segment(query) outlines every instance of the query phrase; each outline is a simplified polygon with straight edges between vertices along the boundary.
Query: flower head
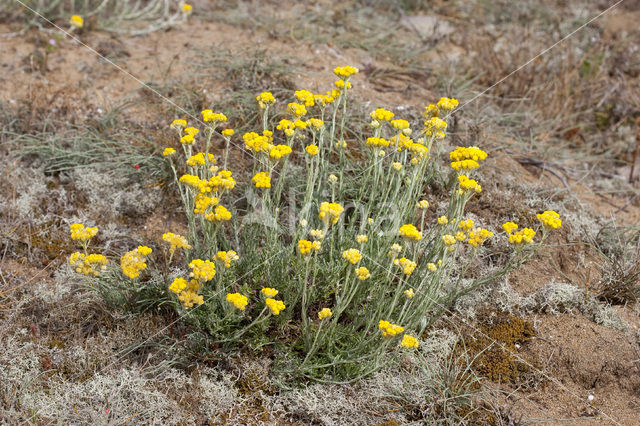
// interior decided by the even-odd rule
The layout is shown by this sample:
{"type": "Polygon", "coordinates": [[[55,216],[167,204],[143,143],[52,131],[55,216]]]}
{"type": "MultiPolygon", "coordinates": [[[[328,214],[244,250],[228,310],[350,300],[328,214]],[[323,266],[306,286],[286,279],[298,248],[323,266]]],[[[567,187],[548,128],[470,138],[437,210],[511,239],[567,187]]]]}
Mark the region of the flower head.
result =
{"type": "Polygon", "coordinates": [[[260,108],[264,109],[269,106],[274,104],[276,101],[272,93],[270,92],[262,92],[256,97],[256,101],[257,101],[260,108]]]}
{"type": "Polygon", "coordinates": [[[205,282],[210,281],[214,277],[216,273],[215,264],[208,260],[194,259],[188,265],[191,270],[190,276],[196,280],[200,282],[205,282]]]}
{"type": "Polygon", "coordinates": [[[232,262],[235,262],[239,260],[239,256],[238,256],[237,252],[233,251],[234,250],[231,250],[227,251],[218,251],[216,255],[214,256],[214,260],[216,260],[223,263],[225,267],[227,269],[231,267],[232,262]]]}
{"type": "Polygon", "coordinates": [[[261,293],[265,295],[267,297],[271,298],[275,297],[278,293],[278,290],[271,288],[266,287],[268,288],[263,288],[261,289],[261,293]]]}
{"type": "Polygon", "coordinates": [[[514,231],[518,229],[518,225],[516,223],[512,222],[507,222],[502,225],[502,227],[508,235],[509,234],[513,233],[514,231]]]}
{"type": "Polygon", "coordinates": [[[416,227],[412,224],[405,224],[400,227],[399,231],[399,235],[408,240],[419,241],[422,239],[422,232],[418,231],[416,227]]]}
{"type": "Polygon", "coordinates": [[[344,209],[340,204],[336,203],[322,202],[320,206],[320,212],[318,216],[320,220],[326,224],[330,224],[332,225],[337,223],[344,209]]]}
{"type": "Polygon", "coordinates": [[[379,328],[382,332],[383,337],[394,337],[404,331],[404,328],[398,325],[393,324],[388,321],[381,320],[379,323],[379,328]]]}
{"type": "Polygon", "coordinates": [[[151,248],[144,246],[137,246],[139,247],[126,253],[120,259],[121,268],[124,275],[131,279],[136,279],[147,266],[145,257],[149,255],[152,251],[151,248]]]}
{"type": "Polygon", "coordinates": [[[170,128],[177,130],[181,130],[185,128],[187,125],[187,121],[183,119],[174,119],[170,125],[170,128]]]}
{"type": "Polygon", "coordinates": [[[270,310],[273,315],[279,315],[280,312],[286,308],[286,306],[282,301],[273,299],[274,298],[266,298],[265,303],[270,310]]]}
{"type": "Polygon", "coordinates": [[[415,294],[413,288],[409,288],[403,292],[408,299],[409,299],[413,298],[415,294]]]}
{"type": "Polygon", "coordinates": [[[306,153],[310,156],[312,157],[318,154],[319,153],[319,149],[317,145],[315,145],[311,144],[313,145],[308,145],[305,149],[306,153]]]}
{"type": "Polygon", "coordinates": [[[170,245],[169,252],[170,250],[170,255],[174,253],[176,249],[181,249],[190,250],[191,248],[186,238],[178,234],[171,233],[169,232],[162,235],[163,242],[164,241],[170,245]]]}
{"type": "Polygon", "coordinates": [[[347,79],[353,75],[357,74],[359,71],[359,69],[355,67],[351,66],[341,66],[334,68],[334,74],[339,77],[343,79],[347,79]]]}
{"type": "Polygon", "coordinates": [[[355,272],[357,277],[360,281],[363,281],[369,278],[370,278],[371,275],[369,271],[366,267],[358,267],[360,268],[356,268],[355,272]]]}
{"type": "Polygon", "coordinates": [[[558,213],[554,211],[545,211],[542,213],[536,215],[538,219],[543,225],[546,229],[555,229],[560,228],[562,223],[560,217],[558,213]]]}
{"type": "Polygon", "coordinates": [[[239,293],[228,293],[226,297],[226,300],[236,308],[240,310],[244,311],[248,303],[248,298],[245,296],[239,293]]]}
{"type": "Polygon", "coordinates": [[[77,15],[72,15],[69,22],[72,27],[77,28],[82,28],[84,24],[84,20],[81,16],[77,15]]]}
{"type": "Polygon", "coordinates": [[[75,223],[70,226],[70,235],[72,240],[80,241],[85,242],[89,240],[95,236],[98,232],[98,227],[85,227],[83,224],[75,223]]]}
{"type": "Polygon", "coordinates": [[[347,259],[350,263],[354,264],[358,263],[361,259],[362,255],[359,250],[354,248],[351,248],[344,251],[343,251],[342,256],[346,261],[347,259]]]}
{"type": "Polygon", "coordinates": [[[166,148],[165,148],[162,155],[165,157],[171,156],[175,154],[176,152],[176,150],[174,148],[168,147],[166,148]]]}
{"type": "Polygon", "coordinates": [[[267,188],[267,189],[271,187],[271,179],[268,173],[266,172],[259,172],[252,178],[252,182],[254,182],[257,189],[258,188],[267,188]]]}
{"type": "Polygon", "coordinates": [[[405,334],[402,339],[400,345],[405,348],[413,349],[418,348],[419,344],[418,340],[415,338],[409,335],[405,334]]]}
{"type": "Polygon", "coordinates": [[[313,242],[306,240],[299,240],[298,243],[298,251],[303,255],[307,255],[311,253],[313,251],[319,251],[321,248],[321,243],[318,241],[313,241],[313,242]]]}
{"type": "Polygon", "coordinates": [[[324,308],[318,312],[318,318],[321,320],[328,318],[332,316],[332,312],[330,308],[326,308],[326,307],[324,308]]]}
{"type": "Polygon", "coordinates": [[[412,274],[415,269],[417,265],[417,263],[404,257],[400,258],[393,261],[394,265],[399,266],[402,270],[404,274],[408,276],[412,274]]]}

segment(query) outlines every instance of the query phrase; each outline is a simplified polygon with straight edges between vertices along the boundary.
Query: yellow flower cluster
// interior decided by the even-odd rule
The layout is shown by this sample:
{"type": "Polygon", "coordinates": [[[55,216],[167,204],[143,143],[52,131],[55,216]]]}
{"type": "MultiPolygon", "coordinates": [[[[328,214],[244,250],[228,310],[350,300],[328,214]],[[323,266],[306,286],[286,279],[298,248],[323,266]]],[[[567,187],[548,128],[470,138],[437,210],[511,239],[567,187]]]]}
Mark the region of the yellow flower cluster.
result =
{"type": "Polygon", "coordinates": [[[391,126],[395,129],[402,131],[408,130],[410,126],[408,121],[403,119],[396,119],[390,121],[391,126]]]}
{"type": "Polygon", "coordinates": [[[364,234],[358,234],[356,237],[356,241],[360,244],[364,244],[364,243],[368,242],[368,236],[364,234]]]}
{"type": "Polygon", "coordinates": [[[220,261],[224,264],[225,268],[230,268],[232,262],[235,262],[239,260],[239,256],[238,256],[237,252],[233,251],[234,250],[230,250],[228,251],[218,251],[216,255],[214,256],[214,260],[220,261]]]}
{"type": "Polygon", "coordinates": [[[82,28],[84,24],[84,20],[81,16],[77,15],[72,15],[69,22],[72,27],[77,28],[82,28]]]}
{"type": "Polygon", "coordinates": [[[183,303],[185,307],[189,308],[194,306],[195,304],[202,305],[204,301],[203,297],[197,293],[201,286],[197,280],[193,279],[189,281],[182,278],[177,278],[169,285],[169,290],[178,295],[178,300],[183,303]]]}
{"type": "Polygon", "coordinates": [[[256,188],[270,188],[271,186],[271,178],[267,172],[259,172],[252,178],[252,182],[256,183],[255,184],[256,188]]]}
{"type": "Polygon", "coordinates": [[[400,345],[405,348],[412,349],[418,348],[419,344],[418,340],[415,338],[409,335],[405,334],[402,339],[400,345]]]}
{"type": "Polygon", "coordinates": [[[274,298],[267,298],[265,301],[266,306],[268,307],[273,315],[279,315],[280,312],[286,308],[286,306],[282,301],[273,299],[274,298]]]}
{"type": "Polygon", "coordinates": [[[269,155],[271,159],[278,160],[292,153],[292,148],[287,145],[279,144],[280,145],[276,145],[270,150],[269,155]]]}
{"type": "Polygon", "coordinates": [[[270,142],[272,139],[272,132],[268,131],[263,131],[263,135],[259,135],[258,133],[252,132],[245,133],[243,136],[244,143],[246,148],[257,153],[260,152],[269,153],[273,146],[270,142]]]}
{"type": "Polygon", "coordinates": [[[214,112],[210,109],[206,109],[202,111],[201,112],[204,122],[225,122],[227,121],[227,117],[223,114],[214,112]]]}
{"type": "Polygon", "coordinates": [[[441,238],[444,243],[448,246],[450,246],[456,243],[457,240],[455,236],[448,234],[446,234],[441,237],[441,238]]]}
{"type": "Polygon", "coordinates": [[[83,224],[75,223],[70,226],[70,235],[71,239],[76,241],[85,242],[89,240],[95,236],[98,232],[98,227],[85,227],[83,224]]]}
{"type": "Polygon", "coordinates": [[[318,154],[319,152],[319,147],[316,145],[312,145],[314,144],[306,146],[305,150],[308,155],[312,157],[318,154]]]}
{"type": "Polygon", "coordinates": [[[187,126],[187,121],[183,119],[174,119],[170,125],[170,128],[177,130],[181,130],[187,126]]]}
{"type": "Polygon", "coordinates": [[[190,250],[192,247],[188,243],[186,238],[178,234],[170,233],[164,233],[162,236],[163,241],[167,242],[170,246],[169,250],[172,255],[176,249],[181,249],[190,250]]]}
{"type": "Polygon", "coordinates": [[[244,311],[248,303],[248,298],[245,296],[239,293],[228,293],[226,297],[227,302],[231,304],[238,309],[244,311]]]}
{"type": "Polygon", "coordinates": [[[533,237],[537,234],[534,230],[530,228],[523,228],[522,230],[513,233],[509,233],[508,241],[511,244],[517,245],[522,244],[529,244],[533,243],[533,237]]]}
{"type": "Polygon", "coordinates": [[[440,225],[444,225],[448,224],[448,220],[447,216],[443,216],[445,215],[441,216],[437,219],[437,223],[440,225]]]}
{"type": "Polygon", "coordinates": [[[192,13],[192,7],[190,4],[184,3],[181,8],[181,9],[183,13],[188,15],[192,13]]]}
{"type": "Polygon", "coordinates": [[[428,119],[439,116],[439,110],[437,106],[433,104],[429,104],[429,105],[425,107],[425,111],[423,113],[424,119],[428,119]]]}
{"type": "Polygon", "coordinates": [[[215,264],[208,260],[194,259],[188,265],[191,270],[190,277],[198,281],[203,283],[209,281],[214,277],[216,273],[215,264]]]}
{"type": "Polygon", "coordinates": [[[318,312],[318,318],[321,320],[328,318],[332,316],[332,312],[330,308],[326,308],[326,307],[324,308],[318,312]]]}
{"type": "Polygon", "coordinates": [[[195,141],[195,135],[199,133],[199,129],[192,127],[188,127],[184,129],[185,134],[181,137],[180,142],[185,145],[190,145],[194,143],[195,141]]]}
{"type": "Polygon", "coordinates": [[[321,240],[325,238],[325,234],[323,230],[319,229],[313,229],[309,232],[312,237],[317,240],[321,240]]]}
{"type": "Polygon", "coordinates": [[[355,269],[355,271],[357,278],[361,281],[363,281],[369,278],[370,278],[371,275],[369,271],[366,267],[360,267],[355,269]]]}
{"type": "Polygon", "coordinates": [[[307,111],[304,105],[298,103],[292,102],[287,105],[287,107],[286,111],[291,114],[295,117],[298,118],[302,117],[307,114],[307,111]]]}
{"type": "Polygon", "coordinates": [[[206,214],[209,208],[218,205],[219,201],[217,197],[210,197],[202,193],[198,193],[194,200],[194,214],[206,214]]]}
{"type": "Polygon", "coordinates": [[[339,77],[343,79],[347,79],[353,75],[357,74],[359,71],[359,69],[355,67],[351,66],[341,66],[334,68],[334,74],[339,77]]]}
{"type": "Polygon", "coordinates": [[[229,138],[235,134],[235,130],[231,128],[228,128],[221,131],[222,136],[226,138],[229,138]]]}
{"type": "Polygon", "coordinates": [[[69,262],[76,272],[85,275],[99,276],[99,271],[106,270],[107,261],[106,257],[101,254],[92,254],[86,255],[80,252],[75,252],[70,255],[69,262]]]}
{"type": "Polygon", "coordinates": [[[314,118],[309,118],[306,123],[310,128],[312,130],[320,130],[324,126],[324,122],[322,120],[314,118]]]}
{"type": "Polygon", "coordinates": [[[389,141],[383,138],[377,137],[368,137],[366,141],[366,145],[368,146],[379,147],[387,147],[391,144],[390,143],[389,141]]]}
{"type": "Polygon", "coordinates": [[[476,247],[483,244],[486,240],[493,236],[493,233],[485,229],[480,228],[476,228],[469,233],[468,238],[468,242],[471,246],[476,247]]]}
{"type": "Polygon", "coordinates": [[[205,166],[205,164],[212,164],[216,162],[214,155],[210,153],[205,157],[205,153],[201,152],[195,154],[188,158],[186,162],[189,166],[193,167],[200,166],[205,166]]]}
{"type": "Polygon", "coordinates": [[[420,241],[422,238],[422,232],[418,231],[416,227],[412,224],[405,224],[400,227],[399,231],[399,235],[408,240],[420,241]]]}
{"type": "Polygon", "coordinates": [[[378,328],[382,331],[383,337],[394,337],[404,331],[404,327],[390,323],[389,321],[380,320],[378,328]]]}
{"type": "Polygon", "coordinates": [[[314,94],[311,92],[307,90],[298,90],[294,92],[294,96],[306,107],[310,107],[314,106],[315,102],[314,101],[314,94]]]}
{"type": "Polygon", "coordinates": [[[326,224],[336,224],[339,220],[341,214],[343,213],[344,209],[340,204],[336,203],[322,202],[320,206],[320,212],[318,216],[321,221],[326,224]]]}
{"type": "Polygon", "coordinates": [[[316,104],[323,108],[332,103],[340,96],[340,91],[336,89],[331,91],[327,91],[325,95],[319,94],[314,95],[314,100],[316,104]]]}
{"type": "Polygon", "coordinates": [[[560,217],[558,213],[554,211],[545,211],[542,213],[536,215],[538,219],[543,225],[543,226],[547,228],[554,229],[560,228],[562,223],[560,217]]]}
{"type": "Polygon", "coordinates": [[[268,288],[263,288],[261,289],[261,293],[265,295],[267,297],[271,298],[275,297],[278,293],[278,290],[271,288],[266,287],[268,288]]]}
{"type": "Polygon", "coordinates": [[[351,248],[344,251],[343,250],[342,256],[344,259],[349,261],[350,263],[355,264],[359,262],[362,258],[362,255],[359,250],[354,248],[351,248]]]}
{"type": "Polygon", "coordinates": [[[399,266],[402,270],[404,274],[408,276],[412,274],[415,269],[417,265],[417,263],[404,257],[400,258],[393,261],[394,265],[399,266]]]}
{"type": "Polygon", "coordinates": [[[126,253],[120,258],[120,265],[124,275],[131,279],[136,279],[147,266],[145,259],[152,251],[152,249],[146,246],[138,246],[137,248],[126,253]]]}
{"type": "Polygon", "coordinates": [[[480,193],[482,189],[480,185],[478,184],[476,180],[468,178],[466,175],[459,175],[458,179],[460,191],[464,192],[469,191],[475,191],[476,193],[480,193]]]}
{"type": "Polygon", "coordinates": [[[507,233],[507,234],[511,234],[513,232],[518,229],[519,226],[516,223],[512,222],[507,222],[503,224],[502,227],[507,233]]]}
{"type": "Polygon", "coordinates": [[[313,251],[319,251],[321,248],[321,243],[318,241],[313,241],[313,242],[306,240],[299,240],[298,243],[298,250],[302,255],[306,255],[312,252],[313,251]]]}
{"type": "Polygon", "coordinates": [[[164,157],[168,157],[173,155],[177,152],[176,151],[174,148],[168,147],[164,149],[162,154],[164,157]]]}
{"type": "Polygon", "coordinates": [[[439,101],[437,102],[437,106],[440,110],[448,112],[454,109],[459,105],[459,101],[453,98],[441,97],[439,101]]]}
{"type": "Polygon", "coordinates": [[[415,293],[413,289],[414,288],[409,288],[403,292],[408,299],[410,299],[414,297],[415,293]]]}
{"type": "Polygon", "coordinates": [[[276,101],[272,93],[270,92],[262,92],[256,97],[256,101],[257,101],[260,108],[264,109],[268,106],[273,105],[276,101]]]}
{"type": "Polygon", "coordinates": [[[476,147],[458,147],[450,153],[451,167],[455,170],[471,170],[479,167],[479,162],[484,161],[487,157],[487,153],[476,147]]]}
{"type": "Polygon", "coordinates": [[[230,220],[232,216],[231,212],[222,205],[217,205],[213,212],[206,213],[204,216],[206,220],[213,222],[217,222],[228,221],[230,220]]]}
{"type": "Polygon", "coordinates": [[[377,108],[377,109],[371,112],[370,115],[371,118],[379,122],[386,121],[390,121],[395,115],[394,113],[383,108],[377,108]]]}
{"type": "Polygon", "coordinates": [[[445,131],[447,127],[447,123],[443,120],[437,117],[432,117],[424,121],[425,129],[424,134],[429,137],[433,136],[437,139],[443,139],[445,136],[445,131]]]}
{"type": "Polygon", "coordinates": [[[471,231],[469,230],[473,229],[475,223],[474,223],[473,219],[469,218],[465,220],[461,220],[459,224],[458,223],[458,228],[467,231],[471,231]]]}
{"type": "Polygon", "coordinates": [[[429,208],[429,202],[426,200],[421,200],[416,204],[417,208],[424,210],[429,208]]]}

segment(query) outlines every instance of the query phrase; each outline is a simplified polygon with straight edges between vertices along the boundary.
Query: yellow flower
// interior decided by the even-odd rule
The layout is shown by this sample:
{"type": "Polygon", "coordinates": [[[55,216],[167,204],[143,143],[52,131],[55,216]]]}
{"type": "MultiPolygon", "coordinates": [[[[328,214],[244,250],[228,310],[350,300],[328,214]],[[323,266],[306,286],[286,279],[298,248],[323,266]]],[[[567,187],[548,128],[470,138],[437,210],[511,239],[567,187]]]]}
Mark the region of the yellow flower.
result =
{"type": "Polygon", "coordinates": [[[217,260],[223,263],[226,268],[230,268],[231,267],[231,263],[239,260],[239,257],[235,251],[231,250],[227,251],[218,251],[216,255],[214,256],[214,260],[217,260]]]}
{"type": "Polygon", "coordinates": [[[216,162],[214,155],[210,153],[205,158],[205,153],[201,152],[195,154],[188,158],[186,162],[189,166],[193,167],[200,166],[205,166],[205,164],[211,164],[216,162]]]}
{"type": "Polygon", "coordinates": [[[399,231],[399,235],[408,240],[420,241],[422,238],[422,232],[418,231],[416,227],[412,224],[405,224],[400,227],[399,231]]]}
{"type": "Polygon", "coordinates": [[[455,238],[459,241],[465,241],[467,237],[465,233],[461,231],[459,231],[458,233],[457,231],[455,238]]]}
{"type": "Polygon", "coordinates": [[[312,130],[319,130],[324,126],[324,122],[322,120],[314,118],[309,118],[306,123],[312,130]]]}
{"type": "Polygon", "coordinates": [[[351,66],[339,66],[334,69],[334,74],[339,77],[343,79],[347,79],[353,75],[357,74],[359,71],[359,69],[355,67],[351,66]]]}
{"type": "MultiPolygon", "coordinates": [[[[194,291],[186,290],[178,295],[178,300],[182,302],[185,307],[189,308],[196,304],[200,305],[204,303],[203,296],[199,295],[194,291]]],[[[194,283],[193,279],[190,283],[194,283]]]]}
{"type": "Polygon", "coordinates": [[[458,178],[460,190],[465,191],[475,191],[476,193],[480,193],[481,191],[481,187],[477,182],[476,180],[470,179],[466,176],[461,174],[458,178]]]}
{"type": "Polygon", "coordinates": [[[437,103],[437,107],[441,110],[446,112],[450,111],[454,109],[458,106],[459,102],[455,99],[453,98],[441,97],[439,101],[437,103]]]}
{"type": "Polygon", "coordinates": [[[205,282],[210,281],[214,277],[216,273],[215,264],[209,260],[193,259],[188,266],[192,271],[189,276],[200,282],[205,282]]]}
{"type": "Polygon", "coordinates": [[[402,163],[398,162],[393,162],[392,164],[392,168],[397,171],[403,170],[402,169],[402,163]]]}
{"type": "Polygon", "coordinates": [[[176,150],[174,148],[168,147],[166,148],[165,148],[162,155],[165,157],[171,156],[175,154],[176,152],[176,150]]]}
{"type": "Polygon", "coordinates": [[[291,154],[292,150],[288,145],[276,145],[269,151],[269,155],[272,159],[277,160],[281,159],[281,158],[290,154],[291,154]]]}
{"type": "Polygon", "coordinates": [[[69,22],[72,27],[78,28],[82,28],[84,24],[84,21],[82,17],[78,15],[72,15],[69,22]]]}
{"type": "Polygon", "coordinates": [[[439,110],[437,106],[433,104],[429,104],[431,105],[426,106],[423,115],[426,119],[430,119],[434,117],[438,117],[439,115],[439,110]]]}
{"type": "Polygon", "coordinates": [[[270,188],[271,186],[271,179],[268,173],[266,172],[259,172],[252,178],[252,182],[254,182],[257,189],[258,188],[270,188]]]}
{"type": "Polygon", "coordinates": [[[270,298],[265,299],[265,303],[270,310],[273,315],[279,315],[280,312],[286,308],[285,304],[281,301],[270,298]]]}
{"type": "Polygon", "coordinates": [[[448,219],[447,217],[443,215],[437,219],[437,223],[441,225],[445,225],[448,224],[448,219]]]}
{"type": "Polygon", "coordinates": [[[308,145],[305,149],[308,155],[312,157],[318,154],[319,153],[319,149],[317,145],[315,145],[311,144],[313,145],[308,145]]]}
{"type": "Polygon", "coordinates": [[[441,236],[443,242],[447,245],[449,246],[455,244],[456,242],[457,241],[455,236],[448,234],[441,236]]]}
{"type": "Polygon", "coordinates": [[[424,134],[429,137],[434,136],[438,139],[443,139],[445,136],[444,130],[445,131],[447,127],[447,123],[443,120],[437,117],[433,117],[424,121],[425,129],[424,134]]]}
{"type": "Polygon", "coordinates": [[[310,91],[304,90],[298,90],[294,92],[294,95],[298,100],[299,101],[303,103],[305,107],[310,107],[314,106],[314,95],[310,91]]]}
{"type": "Polygon", "coordinates": [[[383,337],[393,337],[403,332],[404,328],[398,325],[393,324],[387,321],[381,320],[379,322],[379,328],[382,332],[383,337]]]}
{"type": "Polygon", "coordinates": [[[344,90],[346,86],[347,91],[348,90],[352,88],[352,86],[351,82],[346,82],[343,80],[336,80],[334,83],[334,85],[338,88],[339,92],[340,90],[344,90]]]}
{"type": "Polygon", "coordinates": [[[331,173],[328,177],[328,182],[332,184],[336,183],[338,181],[338,177],[336,175],[332,174],[331,173]]]}
{"type": "Polygon", "coordinates": [[[322,202],[320,206],[320,212],[318,218],[326,224],[332,224],[332,225],[337,223],[344,209],[340,204],[336,203],[322,202]]]}
{"type": "Polygon", "coordinates": [[[318,312],[318,318],[321,320],[328,318],[332,316],[332,312],[330,308],[324,308],[318,312]]]}
{"type": "Polygon", "coordinates": [[[222,130],[221,133],[223,136],[228,138],[229,137],[233,136],[235,132],[235,130],[231,128],[229,128],[222,130]]]}
{"type": "Polygon", "coordinates": [[[417,265],[417,263],[408,259],[404,257],[403,257],[399,259],[396,259],[393,261],[394,265],[398,266],[403,269],[402,270],[404,274],[408,276],[412,274],[415,269],[417,265]]]}
{"type": "Polygon", "coordinates": [[[209,109],[206,109],[202,111],[201,112],[204,122],[226,122],[227,118],[224,114],[220,113],[213,112],[213,111],[209,109]]]}
{"type": "Polygon", "coordinates": [[[194,127],[186,127],[184,130],[184,132],[188,134],[195,135],[199,133],[199,129],[198,129],[194,127]]]}
{"type": "Polygon", "coordinates": [[[300,253],[300,254],[305,255],[309,254],[312,251],[319,251],[321,248],[321,244],[318,240],[313,242],[306,240],[299,240],[298,243],[298,249],[300,253]]]}
{"type": "Polygon", "coordinates": [[[377,108],[377,109],[373,111],[370,113],[370,117],[375,120],[380,122],[384,121],[388,121],[392,119],[393,118],[395,114],[394,113],[383,108],[377,108]]]}
{"type": "Polygon", "coordinates": [[[191,14],[192,12],[192,6],[189,4],[186,3],[182,5],[181,9],[184,14],[191,14]]]}
{"type": "Polygon", "coordinates": [[[185,145],[189,145],[194,143],[195,141],[195,133],[188,133],[181,137],[180,142],[185,145]]]}
{"type": "Polygon", "coordinates": [[[366,141],[366,145],[368,146],[379,147],[387,147],[391,144],[390,143],[389,141],[382,138],[376,137],[368,137],[366,141]]]}
{"type": "Polygon", "coordinates": [[[181,293],[187,286],[188,284],[186,280],[182,278],[175,278],[169,287],[169,290],[177,294],[181,293]]]}
{"type": "Polygon", "coordinates": [[[458,147],[453,151],[449,155],[451,161],[474,160],[472,161],[477,162],[484,161],[487,157],[487,153],[479,148],[471,146],[473,147],[458,147]]]}
{"type": "Polygon", "coordinates": [[[178,234],[170,233],[164,233],[162,236],[163,241],[167,242],[170,246],[169,250],[172,255],[176,249],[181,249],[190,250],[191,248],[186,238],[178,234]]]}
{"type": "Polygon", "coordinates": [[[84,275],[91,275],[96,277],[99,275],[99,271],[104,271],[108,262],[105,256],[101,254],[92,254],[86,255],[80,252],[75,252],[70,255],[69,260],[70,265],[73,266],[75,271],[84,275]]]}
{"type": "Polygon", "coordinates": [[[508,234],[510,234],[516,230],[518,229],[518,225],[516,223],[512,222],[507,222],[503,224],[502,227],[508,234]]]}
{"type": "Polygon", "coordinates": [[[215,206],[214,212],[206,213],[205,215],[205,219],[211,221],[215,222],[228,221],[232,218],[232,214],[222,205],[215,206]]]}
{"type": "Polygon", "coordinates": [[[536,215],[538,219],[543,225],[546,228],[551,229],[555,229],[560,228],[562,223],[560,217],[558,213],[554,211],[545,211],[542,213],[536,215]]]}
{"type": "Polygon", "coordinates": [[[80,241],[85,242],[89,240],[95,236],[98,232],[98,227],[85,227],[83,224],[75,223],[70,226],[70,236],[72,240],[80,241]]]}
{"type": "Polygon", "coordinates": [[[137,246],[139,247],[126,253],[120,258],[121,269],[124,275],[131,279],[136,279],[147,266],[145,257],[152,252],[151,248],[144,246],[137,246]]]}
{"type": "Polygon", "coordinates": [[[427,269],[432,272],[434,272],[438,269],[437,268],[436,264],[432,263],[428,263],[427,265],[427,269]]]}
{"type": "Polygon", "coordinates": [[[405,296],[409,299],[413,298],[415,294],[413,288],[410,288],[404,291],[405,296]]]}
{"type": "Polygon", "coordinates": [[[407,120],[401,119],[398,119],[390,121],[391,126],[396,129],[402,131],[409,129],[409,123],[407,120]]]}
{"type": "Polygon", "coordinates": [[[242,310],[244,311],[248,303],[248,298],[245,296],[239,293],[228,293],[226,297],[227,302],[228,302],[238,309],[242,310]]]}
{"type": "Polygon", "coordinates": [[[307,114],[307,111],[304,105],[302,105],[294,102],[288,104],[287,107],[286,111],[294,116],[294,117],[299,118],[307,114]]]}
{"type": "Polygon", "coordinates": [[[461,220],[458,226],[459,229],[462,229],[466,231],[473,229],[474,225],[474,223],[473,219],[469,218],[465,220],[461,220]]]}
{"type": "Polygon", "coordinates": [[[359,262],[361,260],[362,256],[359,250],[354,248],[351,248],[344,251],[343,250],[342,256],[344,259],[349,261],[350,263],[355,264],[359,262]]]}
{"type": "Polygon", "coordinates": [[[275,297],[278,293],[278,290],[277,290],[273,288],[268,288],[268,287],[266,288],[262,288],[261,291],[265,296],[271,298],[275,297]]]}
{"type": "Polygon", "coordinates": [[[402,339],[400,345],[405,348],[413,349],[418,348],[419,344],[418,340],[415,338],[409,335],[405,334],[402,339]]]}
{"type": "Polygon", "coordinates": [[[529,228],[524,228],[519,231],[514,233],[510,233],[508,240],[511,244],[517,245],[522,244],[529,244],[533,243],[533,238],[536,233],[533,229],[529,228]]]}
{"type": "Polygon", "coordinates": [[[187,125],[187,121],[183,119],[174,119],[170,125],[170,128],[177,130],[180,130],[186,127],[187,125]]]}
{"type": "Polygon", "coordinates": [[[426,200],[419,200],[421,201],[417,202],[417,208],[422,209],[427,209],[429,206],[429,202],[426,200]]]}
{"type": "Polygon", "coordinates": [[[368,242],[368,236],[364,234],[360,234],[356,236],[356,240],[359,244],[363,244],[367,242],[368,242]]]}
{"type": "Polygon", "coordinates": [[[260,108],[264,109],[268,106],[273,105],[276,101],[272,93],[270,92],[262,92],[256,97],[256,101],[257,101],[260,108]]]}
{"type": "Polygon", "coordinates": [[[469,236],[468,243],[474,247],[481,245],[489,238],[493,236],[493,233],[485,229],[479,228],[475,228],[473,231],[469,232],[469,236]]]}
{"type": "Polygon", "coordinates": [[[370,278],[371,275],[369,271],[366,267],[358,267],[360,268],[356,268],[355,272],[357,277],[360,281],[363,281],[369,278],[370,278]]]}

